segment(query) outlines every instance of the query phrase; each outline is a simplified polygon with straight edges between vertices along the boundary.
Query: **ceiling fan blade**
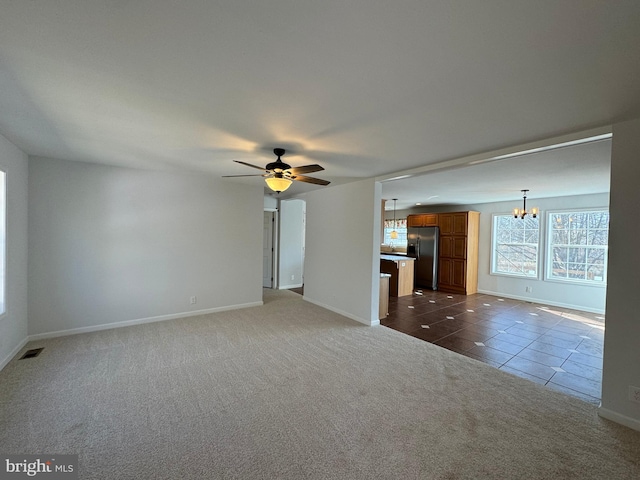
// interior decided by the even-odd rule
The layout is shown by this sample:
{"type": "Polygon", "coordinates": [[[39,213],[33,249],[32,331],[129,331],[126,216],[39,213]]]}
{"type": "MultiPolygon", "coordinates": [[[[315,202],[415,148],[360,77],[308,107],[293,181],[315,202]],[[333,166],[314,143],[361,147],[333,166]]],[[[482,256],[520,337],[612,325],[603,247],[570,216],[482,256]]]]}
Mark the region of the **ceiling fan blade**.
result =
{"type": "Polygon", "coordinates": [[[261,167],[251,164],[241,161],[237,160],[233,160],[234,162],[242,164],[253,168],[258,169],[265,171],[268,171],[263,167],[261,167]]]}
{"type": "Polygon", "coordinates": [[[253,177],[257,176],[264,177],[268,176],[268,174],[249,174],[245,175],[225,175],[221,176],[224,178],[235,177],[253,177]]]}
{"type": "Polygon", "coordinates": [[[297,167],[294,167],[286,170],[292,175],[294,175],[317,172],[325,169],[321,166],[317,164],[312,164],[314,165],[309,165],[297,167]]]}
{"type": "Polygon", "coordinates": [[[312,177],[310,177],[302,175],[298,175],[289,177],[293,180],[319,185],[323,185],[325,186],[330,184],[330,182],[328,181],[312,177]]]}

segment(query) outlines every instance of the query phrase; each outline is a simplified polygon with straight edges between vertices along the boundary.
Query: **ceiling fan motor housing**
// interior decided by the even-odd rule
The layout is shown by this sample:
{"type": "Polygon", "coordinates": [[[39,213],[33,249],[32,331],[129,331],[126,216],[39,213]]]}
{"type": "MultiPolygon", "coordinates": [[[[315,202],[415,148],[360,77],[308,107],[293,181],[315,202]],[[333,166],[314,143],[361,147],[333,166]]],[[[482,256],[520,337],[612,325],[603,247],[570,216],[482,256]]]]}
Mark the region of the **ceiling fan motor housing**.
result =
{"type": "Polygon", "coordinates": [[[266,165],[266,170],[272,171],[276,173],[280,173],[285,170],[291,168],[291,166],[283,162],[280,157],[285,154],[285,149],[281,148],[274,148],[273,153],[278,157],[277,160],[266,165]]]}
{"type": "Polygon", "coordinates": [[[272,162],[266,165],[266,170],[271,171],[278,173],[291,168],[291,166],[285,163],[280,160],[275,161],[277,162],[272,162]]]}

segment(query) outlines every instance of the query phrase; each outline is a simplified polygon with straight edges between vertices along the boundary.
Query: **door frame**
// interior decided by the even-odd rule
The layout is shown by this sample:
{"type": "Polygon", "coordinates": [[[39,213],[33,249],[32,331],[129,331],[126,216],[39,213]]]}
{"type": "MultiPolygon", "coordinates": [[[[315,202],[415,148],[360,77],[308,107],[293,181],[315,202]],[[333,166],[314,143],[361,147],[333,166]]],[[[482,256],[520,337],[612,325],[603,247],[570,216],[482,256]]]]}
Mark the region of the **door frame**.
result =
{"type": "Polygon", "coordinates": [[[272,232],[272,253],[271,257],[272,269],[272,278],[271,287],[263,287],[268,288],[277,289],[279,284],[279,271],[278,267],[279,263],[278,258],[279,246],[278,248],[279,234],[279,213],[277,208],[264,208],[262,213],[273,213],[272,232]]]}

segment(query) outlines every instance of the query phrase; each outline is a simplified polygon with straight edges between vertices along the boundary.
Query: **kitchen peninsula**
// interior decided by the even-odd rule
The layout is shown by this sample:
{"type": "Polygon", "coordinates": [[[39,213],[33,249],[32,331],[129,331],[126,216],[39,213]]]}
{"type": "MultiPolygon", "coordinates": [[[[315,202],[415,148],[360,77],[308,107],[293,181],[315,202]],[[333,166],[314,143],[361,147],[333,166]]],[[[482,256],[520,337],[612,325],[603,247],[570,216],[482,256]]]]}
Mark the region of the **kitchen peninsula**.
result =
{"type": "Polygon", "coordinates": [[[397,255],[381,254],[380,269],[380,273],[386,273],[391,274],[389,286],[389,295],[399,297],[410,295],[412,294],[414,285],[414,258],[401,255],[397,255]]]}

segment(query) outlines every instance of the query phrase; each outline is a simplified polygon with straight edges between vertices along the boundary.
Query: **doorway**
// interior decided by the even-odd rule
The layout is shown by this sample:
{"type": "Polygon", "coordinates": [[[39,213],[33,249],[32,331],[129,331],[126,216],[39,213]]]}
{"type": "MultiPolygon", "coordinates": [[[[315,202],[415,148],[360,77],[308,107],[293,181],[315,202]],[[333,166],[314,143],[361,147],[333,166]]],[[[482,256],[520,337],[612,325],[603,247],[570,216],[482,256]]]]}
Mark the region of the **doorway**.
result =
{"type": "Polygon", "coordinates": [[[263,287],[268,288],[274,288],[274,246],[275,216],[276,212],[272,211],[264,211],[263,228],[263,287]]]}

